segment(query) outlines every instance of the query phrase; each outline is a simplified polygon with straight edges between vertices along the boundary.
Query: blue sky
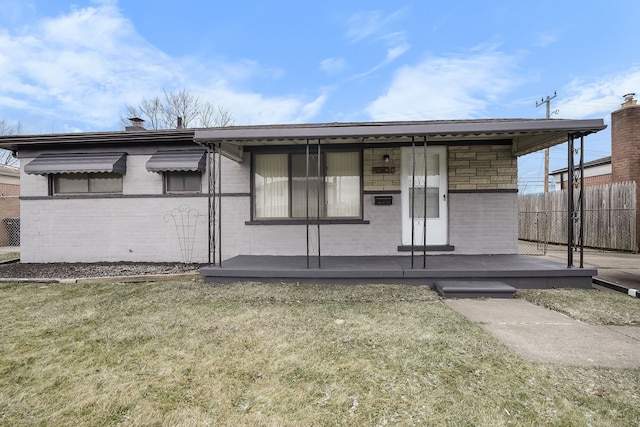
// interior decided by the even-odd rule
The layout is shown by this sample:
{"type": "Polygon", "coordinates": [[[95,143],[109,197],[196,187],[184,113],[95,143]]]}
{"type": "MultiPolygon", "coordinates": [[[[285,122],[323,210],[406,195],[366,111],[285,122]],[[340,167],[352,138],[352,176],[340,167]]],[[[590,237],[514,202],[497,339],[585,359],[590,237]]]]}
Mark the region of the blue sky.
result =
{"type": "MultiPolygon", "coordinates": [[[[605,1],[406,1],[241,1],[122,1],[0,0],[0,119],[21,124],[25,133],[119,130],[126,103],[135,105],[144,97],[153,97],[167,90],[187,89],[205,101],[228,108],[237,124],[525,117],[544,118],[545,107],[536,108],[536,101],[558,91],[551,108],[556,118],[604,118],[608,124],[611,112],[619,108],[624,93],[640,92],[639,2],[634,0],[605,1]]],[[[527,192],[542,185],[542,152],[520,159],[521,188],[527,192]]],[[[610,154],[609,131],[587,138],[586,160],[610,154]]],[[[566,166],[566,149],[559,147],[551,150],[551,170],[566,166]]]]}

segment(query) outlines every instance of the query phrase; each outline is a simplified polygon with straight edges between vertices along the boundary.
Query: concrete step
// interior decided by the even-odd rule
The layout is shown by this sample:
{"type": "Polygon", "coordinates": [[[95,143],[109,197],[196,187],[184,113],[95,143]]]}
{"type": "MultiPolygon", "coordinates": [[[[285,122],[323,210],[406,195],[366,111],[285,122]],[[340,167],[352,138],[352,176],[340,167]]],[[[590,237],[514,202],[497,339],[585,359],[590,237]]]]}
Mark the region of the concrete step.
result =
{"type": "Polygon", "coordinates": [[[503,282],[495,281],[467,281],[441,280],[434,282],[434,286],[439,295],[445,298],[513,298],[517,289],[503,282]]]}

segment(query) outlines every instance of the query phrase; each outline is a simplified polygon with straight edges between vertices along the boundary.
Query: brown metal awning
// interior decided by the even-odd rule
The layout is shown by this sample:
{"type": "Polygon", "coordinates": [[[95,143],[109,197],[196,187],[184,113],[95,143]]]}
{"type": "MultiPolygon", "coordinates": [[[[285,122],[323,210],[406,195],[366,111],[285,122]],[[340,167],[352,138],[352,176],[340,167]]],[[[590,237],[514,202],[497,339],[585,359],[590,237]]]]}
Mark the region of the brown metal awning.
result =
{"type": "Polygon", "coordinates": [[[205,150],[159,150],[146,162],[146,169],[151,172],[182,171],[194,171],[204,172],[206,168],[205,150]]]}
{"type": "Polygon", "coordinates": [[[38,175],[53,174],[84,173],[113,173],[124,174],[126,170],[126,153],[67,153],[65,154],[41,154],[24,166],[25,173],[38,175]]]}

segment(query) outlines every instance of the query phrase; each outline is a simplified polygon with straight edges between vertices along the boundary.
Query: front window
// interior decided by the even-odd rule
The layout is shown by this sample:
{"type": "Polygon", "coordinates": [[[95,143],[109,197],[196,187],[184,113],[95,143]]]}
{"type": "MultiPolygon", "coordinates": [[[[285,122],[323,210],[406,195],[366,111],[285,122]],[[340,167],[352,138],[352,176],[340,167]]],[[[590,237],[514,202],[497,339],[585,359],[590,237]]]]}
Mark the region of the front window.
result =
{"type": "Polygon", "coordinates": [[[117,173],[74,173],[68,174],[53,175],[52,179],[53,183],[53,195],[82,194],[121,194],[123,186],[122,181],[122,175],[117,173]]]}
{"type": "Polygon", "coordinates": [[[308,214],[312,218],[359,218],[361,214],[361,152],[326,152],[321,155],[319,163],[317,154],[309,155],[307,175],[307,157],[305,153],[273,154],[254,154],[254,219],[306,218],[308,214]]]}

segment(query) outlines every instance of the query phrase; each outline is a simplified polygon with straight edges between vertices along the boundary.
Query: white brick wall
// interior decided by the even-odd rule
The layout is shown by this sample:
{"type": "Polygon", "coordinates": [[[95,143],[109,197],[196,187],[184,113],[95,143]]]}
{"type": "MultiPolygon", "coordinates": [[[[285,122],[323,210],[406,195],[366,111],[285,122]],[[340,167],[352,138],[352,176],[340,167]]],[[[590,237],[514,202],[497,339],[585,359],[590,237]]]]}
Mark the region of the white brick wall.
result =
{"type": "MultiPolygon", "coordinates": [[[[222,252],[225,259],[241,254],[264,255],[306,255],[306,225],[246,225],[250,214],[250,197],[224,197],[222,217],[223,231],[222,252]]],[[[399,194],[394,194],[394,205],[386,206],[373,206],[373,195],[364,195],[364,219],[369,220],[371,224],[331,224],[321,225],[321,249],[323,255],[398,255],[397,248],[401,243],[400,204],[399,194]]],[[[317,253],[317,226],[313,225],[310,230],[312,253],[317,253]]]]}
{"type": "Polygon", "coordinates": [[[238,163],[232,160],[222,157],[222,189],[223,193],[250,193],[250,153],[244,153],[244,160],[242,163],[238,163]]]}
{"type": "Polygon", "coordinates": [[[123,179],[123,194],[127,195],[140,194],[163,194],[163,174],[161,173],[147,171],[146,167],[146,163],[151,157],[151,155],[128,155],[126,173],[123,179]]]}
{"type": "Polygon", "coordinates": [[[455,253],[462,254],[514,254],[518,253],[517,240],[518,214],[517,209],[517,193],[450,193],[449,197],[450,239],[450,244],[455,246],[455,253]]]}
{"type": "Polygon", "coordinates": [[[184,204],[199,211],[200,218],[194,222],[196,234],[193,239],[193,262],[207,262],[208,255],[206,214],[207,210],[206,198],[143,198],[27,200],[22,200],[21,233],[21,258],[23,262],[83,262],[106,261],[183,261],[181,246],[171,214],[172,210],[184,204]]]}

